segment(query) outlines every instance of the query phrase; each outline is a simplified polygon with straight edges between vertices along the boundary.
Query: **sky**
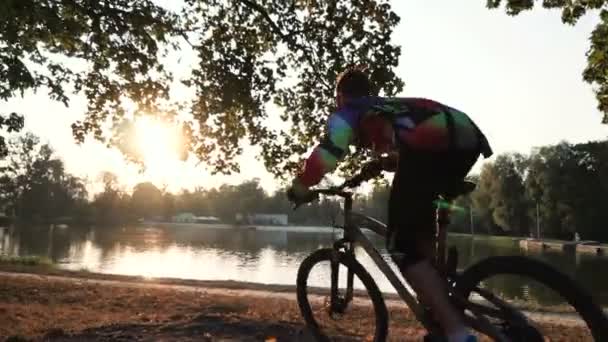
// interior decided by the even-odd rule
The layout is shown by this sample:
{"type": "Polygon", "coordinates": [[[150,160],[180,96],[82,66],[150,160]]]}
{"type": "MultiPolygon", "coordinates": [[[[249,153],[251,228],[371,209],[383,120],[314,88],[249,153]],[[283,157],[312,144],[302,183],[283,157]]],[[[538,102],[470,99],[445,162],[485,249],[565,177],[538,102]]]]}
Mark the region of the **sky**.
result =
{"type": "MultiPolygon", "coordinates": [[[[574,143],[608,138],[608,125],[600,125],[601,118],[591,86],[583,82],[581,74],[586,64],[585,53],[589,46],[588,38],[598,19],[596,14],[585,15],[574,28],[561,23],[559,11],[540,9],[524,13],[516,17],[508,17],[503,10],[486,10],[484,0],[451,1],[447,0],[402,0],[391,2],[401,21],[394,31],[394,42],[403,48],[397,74],[404,79],[406,86],[402,95],[430,98],[459,109],[470,115],[487,136],[496,154],[506,152],[529,153],[533,147],[557,143],[563,140],[574,143]]],[[[210,187],[224,183],[237,184],[245,179],[260,178],[262,186],[270,192],[278,187],[272,176],[265,171],[261,162],[255,160],[256,148],[249,148],[241,159],[242,173],[230,176],[211,176],[204,166],[192,159],[185,163],[169,159],[158,168],[150,169],[141,174],[135,165],[126,165],[121,155],[90,139],[84,145],[76,145],[72,137],[70,124],[84,115],[86,104],[83,98],[73,98],[69,108],[48,99],[42,92],[0,103],[0,112],[18,111],[26,115],[25,129],[34,133],[53,146],[66,164],[66,170],[91,181],[91,192],[101,190],[98,178],[102,170],[116,173],[127,190],[140,181],[149,181],[173,191],[196,186],[210,187]]],[[[478,172],[484,161],[480,160],[472,172],[478,172]]]]}

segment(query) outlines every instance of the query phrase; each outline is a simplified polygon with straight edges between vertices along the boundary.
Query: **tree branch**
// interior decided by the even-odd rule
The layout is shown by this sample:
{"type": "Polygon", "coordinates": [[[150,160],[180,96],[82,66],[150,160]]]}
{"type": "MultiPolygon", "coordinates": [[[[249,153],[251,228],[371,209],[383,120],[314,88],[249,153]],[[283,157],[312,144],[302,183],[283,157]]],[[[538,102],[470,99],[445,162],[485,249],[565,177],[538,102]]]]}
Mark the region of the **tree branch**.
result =
{"type": "Polygon", "coordinates": [[[267,10],[259,4],[251,0],[238,0],[246,6],[253,10],[257,12],[263,17],[270,27],[272,31],[280,37],[284,41],[288,44],[290,44],[307,52],[310,52],[305,46],[297,42],[297,41],[293,38],[299,34],[307,32],[308,30],[295,31],[288,33],[284,33],[277,23],[274,22],[270,16],[267,10]]]}
{"type": "Polygon", "coordinates": [[[283,39],[287,39],[289,37],[284,34],[280,27],[273,21],[266,9],[257,3],[253,1],[249,0],[237,0],[239,1],[248,7],[254,10],[260,14],[266,21],[270,26],[273,32],[278,35],[283,39]]]}
{"type": "MultiPolygon", "coordinates": [[[[303,34],[311,30],[311,28],[287,33],[284,33],[277,23],[274,22],[266,9],[259,4],[251,0],[237,0],[251,9],[259,13],[269,25],[272,31],[276,34],[289,46],[289,45],[302,51],[305,57],[311,65],[316,65],[314,59],[313,48],[310,47],[310,42],[308,42],[308,46],[297,41],[297,37],[299,34],[303,34]]],[[[324,81],[326,86],[330,86],[324,81]]]]}

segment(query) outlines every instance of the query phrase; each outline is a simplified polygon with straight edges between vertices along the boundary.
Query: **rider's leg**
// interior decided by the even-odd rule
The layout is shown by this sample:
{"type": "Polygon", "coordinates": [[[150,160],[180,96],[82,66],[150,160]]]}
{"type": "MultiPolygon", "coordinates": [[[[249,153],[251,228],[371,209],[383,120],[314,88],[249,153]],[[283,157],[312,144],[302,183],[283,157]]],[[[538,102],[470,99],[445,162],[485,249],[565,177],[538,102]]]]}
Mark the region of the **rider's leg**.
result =
{"type": "Polygon", "coordinates": [[[448,335],[462,333],[465,329],[460,314],[452,305],[448,298],[446,284],[432,264],[434,253],[433,239],[428,237],[424,238],[421,236],[417,237],[418,234],[409,234],[409,236],[404,236],[403,229],[395,227],[400,230],[392,230],[389,245],[392,256],[403,275],[416,293],[422,303],[431,308],[443,331],[448,335]]]}
{"type": "Polygon", "coordinates": [[[445,333],[448,335],[459,334],[466,330],[465,329],[460,313],[453,307],[448,297],[445,282],[434,267],[429,259],[426,258],[410,265],[404,265],[404,267],[400,267],[404,276],[417,294],[421,302],[430,307],[445,333]]]}
{"type": "Polygon", "coordinates": [[[450,166],[455,165],[451,161],[457,158],[451,155],[432,156],[425,153],[415,153],[402,151],[399,162],[399,167],[394,178],[389,203],[389,231],[388,248],[403,274],[419,297],[420,301],[431,308],[443,330],[449,336],[456,336],[455,341],[464,340],[467,334],[460,314],[452,305],[449,299],[446,284],[432,264],[435,255],[434,240],[436,218],[434,201],[447,175],[451,171],[452,176],[464,177],[474,162],[473,153],[467,164],[455,168],[445,167],[444,163],[450,166]]]}

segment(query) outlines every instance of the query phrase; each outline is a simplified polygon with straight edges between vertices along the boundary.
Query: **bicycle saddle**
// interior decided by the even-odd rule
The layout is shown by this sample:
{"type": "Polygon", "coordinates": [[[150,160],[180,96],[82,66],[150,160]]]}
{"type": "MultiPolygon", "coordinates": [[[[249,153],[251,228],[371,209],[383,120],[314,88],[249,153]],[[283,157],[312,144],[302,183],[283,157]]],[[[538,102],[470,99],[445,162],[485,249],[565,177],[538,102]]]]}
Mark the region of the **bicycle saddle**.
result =
{"type": "Polygon", "coordinates": [[[448,185],[446,189],[442,194],[444,195],[447,200],[452,200],[457,197],[471,193],[476,187],[476,183],[464,180],[448,185]]]}

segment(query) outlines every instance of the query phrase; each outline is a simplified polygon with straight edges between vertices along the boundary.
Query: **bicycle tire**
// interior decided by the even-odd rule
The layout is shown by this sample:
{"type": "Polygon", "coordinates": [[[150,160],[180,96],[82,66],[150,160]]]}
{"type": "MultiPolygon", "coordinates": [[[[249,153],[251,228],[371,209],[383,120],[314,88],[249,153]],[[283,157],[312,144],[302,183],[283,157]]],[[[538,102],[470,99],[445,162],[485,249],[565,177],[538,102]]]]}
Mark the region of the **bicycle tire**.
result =
{"type": "MultiPolygon", "coordinates": [[[[317,250],[310,255],[300,264],[297,276],[297,298],[299,307],[302,315],[310,332],[317,341],[330,341],[329,337],[322,332],[314,317],[312,309],[307,297],[308,293],[307,283],[310,272],[316,264],[327,261],[331,261],[332,254],[337,252],[334,249],[329,248],[317,250]]],[[[354,273],[364,285],[373,303],[375,315],[375,326],[374,341],[385,341],[388,333],[388,312],[382,295],[378,287],[371,276],[355,258],[343,252],[338,252],[338,262],[354,272],[354,273]]]]}
{"type": "Polygon", "coordinates": [[[483,260],[467,268],[457,281],[456,286],[457,291],[468,298],[473,289],[486,279],[498,275],[516,275],[532,279],[546,286],[556,292],[571,305],[585,322],[593,337],[597,341],[608,341],[608,319],[600,307],[596,305],[591,296],[573,279],[569,276],[560,272],[544,262],[526,257],[518,256],[495,256],[483,260]]]}

